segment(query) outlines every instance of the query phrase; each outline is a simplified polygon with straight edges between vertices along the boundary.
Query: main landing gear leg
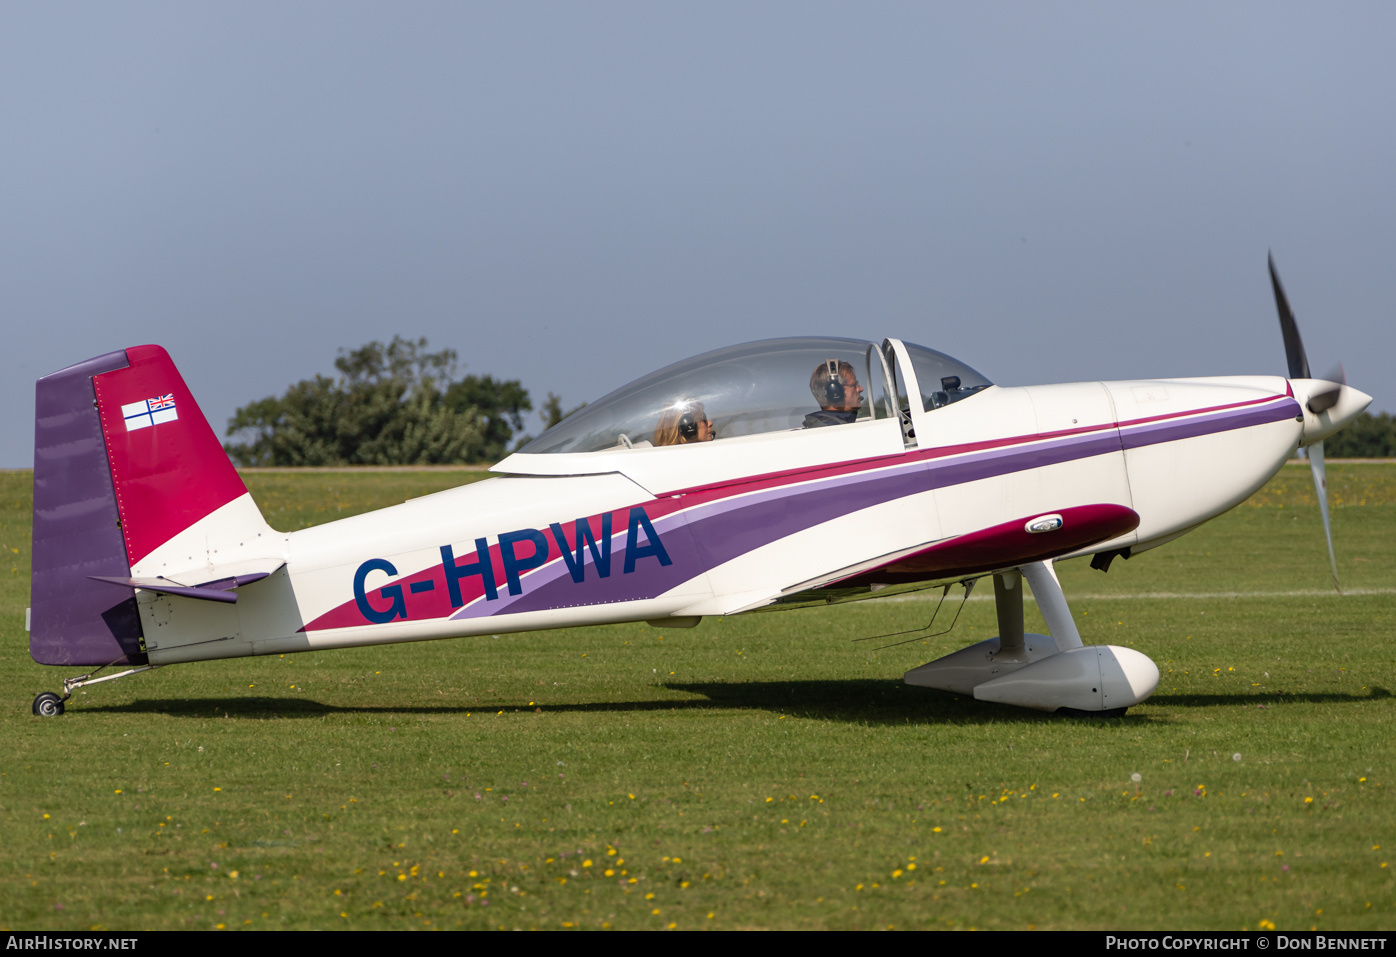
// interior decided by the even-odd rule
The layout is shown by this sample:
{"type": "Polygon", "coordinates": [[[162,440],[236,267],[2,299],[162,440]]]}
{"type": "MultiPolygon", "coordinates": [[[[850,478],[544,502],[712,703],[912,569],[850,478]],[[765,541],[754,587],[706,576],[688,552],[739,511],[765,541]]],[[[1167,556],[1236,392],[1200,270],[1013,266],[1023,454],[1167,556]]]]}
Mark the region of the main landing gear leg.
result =
{"type": "Polygon", "coordinates": [[[905,673],[905,682],[1037,710],[1108,716],[1122,715],[1128,707],[1145,700],[1157,687],[1160,672],[1149,658],[1131,649],[1114,646],[1084,647],[1051,563],[1037,562],[994,575],[995,595],[1000,635],[968,647],[905,673]],[[1027,579],[1051,635],[1024,633],[1022,585],[1027,579]]]}
{"type": "Polygon", "coordinates": [[[33,700],[32,713],[37,716],[52,717],[63,714],[65,710],[65,702],[71,697],[74,690],[80,687],[120,678],[161,667],[158,665],[145,665],[101,677],[94,677],[97,671],[72,678],[63,680],[63,696],[48,692],[41,693],[33,700]]]}
{"type": "Polygon", "coordinates": [[[1027,580],[1051,635],[1060,651],[1066,651],[1082,648],[1083,643],[1072,616],[1053,565],[1049,562],[1038,562],[1022,566],[1022,574],[1027,580]]]}

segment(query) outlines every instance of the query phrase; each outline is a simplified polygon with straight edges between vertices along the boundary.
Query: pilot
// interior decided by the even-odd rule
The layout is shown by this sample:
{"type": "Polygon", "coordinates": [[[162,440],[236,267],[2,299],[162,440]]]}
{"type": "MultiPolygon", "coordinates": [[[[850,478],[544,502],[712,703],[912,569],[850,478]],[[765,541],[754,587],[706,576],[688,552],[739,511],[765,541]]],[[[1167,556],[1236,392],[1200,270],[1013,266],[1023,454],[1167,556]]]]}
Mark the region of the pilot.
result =
{"type": "Polygon", "coordinates": [[[802,428],[813,428],[854,422],[862,405],[863,387],[858,383],[853,366],[847,362],[831,358],[817,366],[810,378],[810,389],[820,407],[819,411],[806,415],[802,424],[802,428]]]}
{"type": "Polygon", "coordinates": [[[654,436],[654,446],[662,446],[712,441],[715,437],[713,423],[707,418],[703,404],[695,402],[680,402],[661,412],[654,436]]]}

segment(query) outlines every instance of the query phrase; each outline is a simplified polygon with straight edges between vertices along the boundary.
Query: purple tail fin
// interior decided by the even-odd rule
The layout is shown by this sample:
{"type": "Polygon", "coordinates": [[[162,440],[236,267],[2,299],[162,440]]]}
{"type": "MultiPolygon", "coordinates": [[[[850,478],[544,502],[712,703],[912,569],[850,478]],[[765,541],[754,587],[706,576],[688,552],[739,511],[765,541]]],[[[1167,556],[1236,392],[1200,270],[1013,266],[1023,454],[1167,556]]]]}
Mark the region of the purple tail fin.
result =
{"type": "Polygon", "coordinates": [[[146,663],[140,621],[134,597],[88,576],[129,576],[130,570],[92,376],[129,366],[125,351],[118,351],[83,362],[37,380],[36,403],[30,653],[37,663],[72,666],[146,663]]]}

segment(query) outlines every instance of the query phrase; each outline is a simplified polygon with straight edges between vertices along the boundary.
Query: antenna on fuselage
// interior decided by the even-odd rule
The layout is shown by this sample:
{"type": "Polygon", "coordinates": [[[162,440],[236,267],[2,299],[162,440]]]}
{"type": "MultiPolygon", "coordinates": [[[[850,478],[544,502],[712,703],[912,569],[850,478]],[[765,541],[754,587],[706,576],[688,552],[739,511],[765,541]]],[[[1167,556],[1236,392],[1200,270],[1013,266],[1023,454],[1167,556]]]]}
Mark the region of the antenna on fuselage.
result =
{"type": "Polygon", "coordinates": [[[960,605],[947,629],[933,634],[919,634],[930,629],[934,623],[953,583],[948,583],[943,586],[943,592],[930,620],[925,626],[911,630],[853,639],[855,641],[864,641],[915,633],[915,637],[876,648],[876,651],[932,637],[937,637],[947,634],[953,630],[960,614],[972,591],[977,579],[967,579],[958,582],[964,589],[964,594],[960,605]]]}

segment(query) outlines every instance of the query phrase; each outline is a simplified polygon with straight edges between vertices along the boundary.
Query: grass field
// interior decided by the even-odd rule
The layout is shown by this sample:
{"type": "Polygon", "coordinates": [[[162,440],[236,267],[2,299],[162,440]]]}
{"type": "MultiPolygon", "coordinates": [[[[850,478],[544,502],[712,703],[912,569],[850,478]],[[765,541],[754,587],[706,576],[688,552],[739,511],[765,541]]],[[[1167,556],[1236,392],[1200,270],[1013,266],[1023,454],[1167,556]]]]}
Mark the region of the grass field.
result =
{"type": "MultiPolygon", "coordinates": [[[[30,716],[33,694],[57,689],[65,672],[32,664],[21,622],[28,599],[30,475],[0,473],[0,638],[0,925],[7,929],[940,928],[1376,929],[1396,927],[1396,741],[1396,465],[1329,465],[1344,596],[1332,594],[1322,533],[1306,466],[1290,466],[1251,501],[1181,540],[1098,573],[1079,561],[1062,565],[1061,578],[1086,643],[1130,644],[1158,661],[1164,678],[1155,696],[1120,720],[1061,719],[903,686],[902,671],[995,632],[992,600],[970,601],[952,635],[875,652],[850,638],[913,627],[929,616],[929,600],[905,600],[714,620],[686,632],[636,624],[178,666],[86,689],[57,720],[30,716]]],[[[481,477],[475,472],[267,472],[246,477],[274,527],[303,527],[481,477]]]]}

